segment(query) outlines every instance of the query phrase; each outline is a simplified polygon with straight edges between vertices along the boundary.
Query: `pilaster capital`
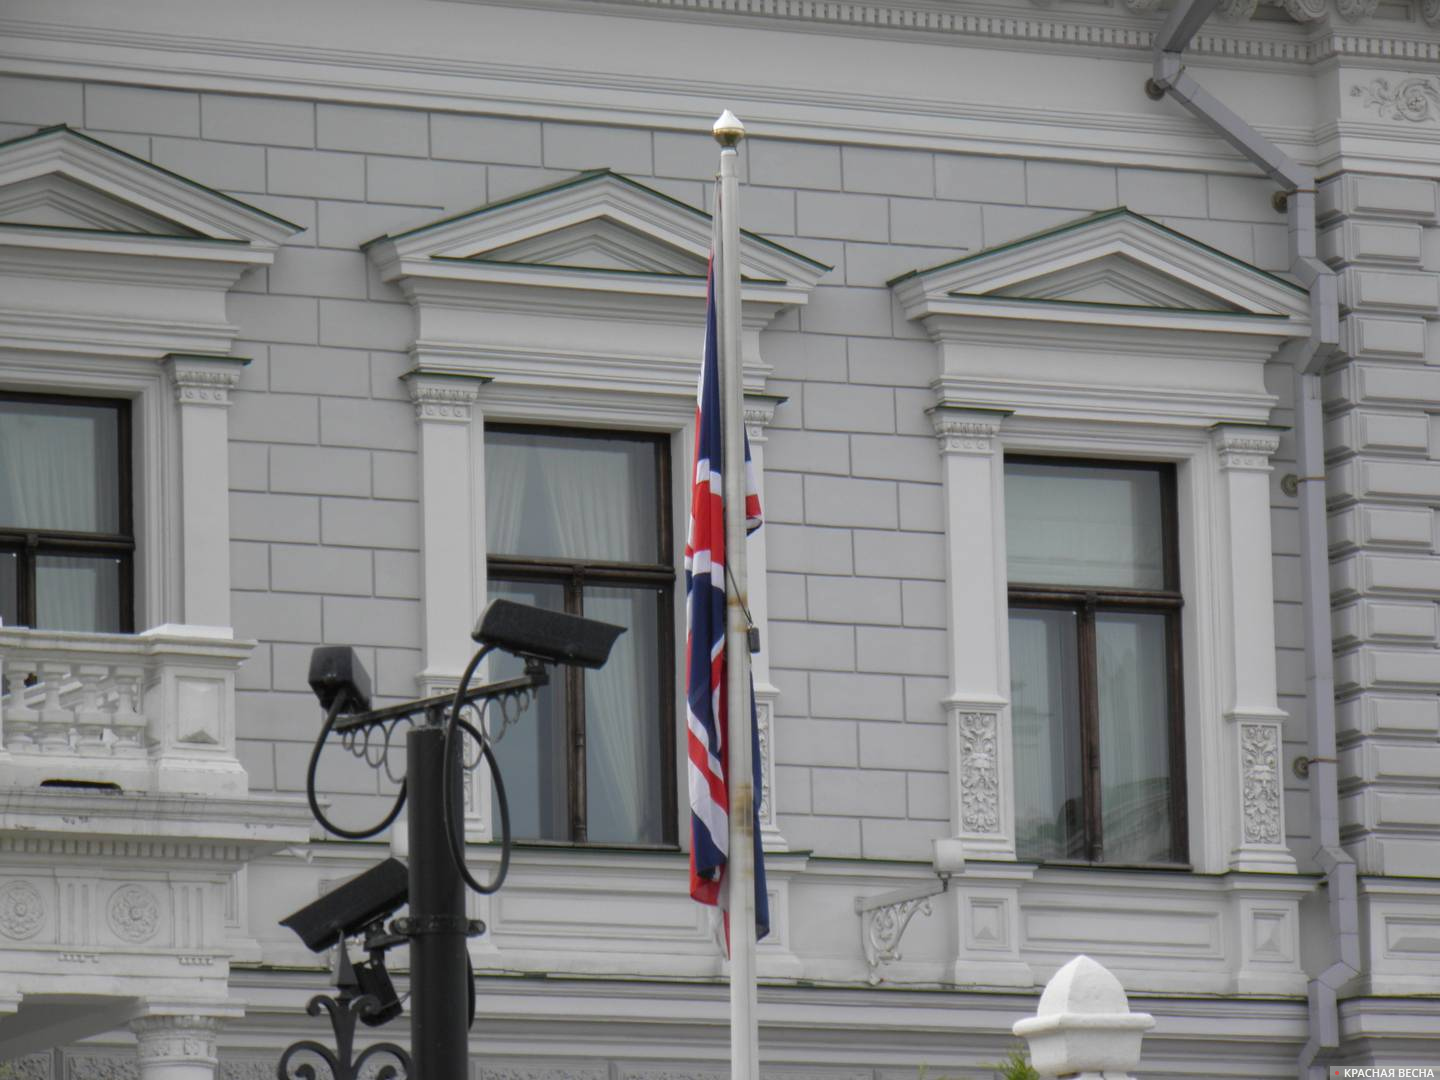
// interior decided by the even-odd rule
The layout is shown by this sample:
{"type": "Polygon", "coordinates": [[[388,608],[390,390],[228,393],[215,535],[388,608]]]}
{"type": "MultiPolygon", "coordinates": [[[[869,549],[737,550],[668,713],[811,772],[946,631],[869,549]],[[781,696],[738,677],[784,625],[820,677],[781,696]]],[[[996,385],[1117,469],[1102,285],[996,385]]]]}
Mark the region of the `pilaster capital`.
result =
{"type": "Polygon", "coordinates": [[[174,388],[176,401],[182,405],[193,405],[217,407],[227,407],[231,404],[230,391],[238,386],[243,367],[250,363],[249,358],[182,354],[169,354],[164,362],[174,388]]]}
{"type": "Polygon", "coordinates": [[[138,1040],[137,1055],[142,1068],[148,1064],[188,1062],[215,1064],[217,1060],[216,1035],[221,1022],[219,1017],[207,1015],[206,1014],[153,1014],[133,1019],[129,1025],[138,1040]]]}
{"type": "Polygon", "coordinates": [[[1270,458],[1278,449],[1280,438],[1280,429],[1258,426],[1221,424],[1211,428],[1212,440],[1217,452],[1221,470],[1270,472],[1270,458]]]}
{"type": "Polygon", "coordinates": [[[784,396],[754,393],[745,393],[743,414],[747,437],[752,444],[762,444],[767,441],[766,429],[772,421],[776,408],[789,399],[784,396]]]}
{"type": "Polygon", "coordinates": [[[487,375],[429,372],[417,368],[401,376],[406,383],[413,403],[417,421],[468,424],[472,418],[473,405],[478,399],[480,388],[491,379],[487,375]]]}
{"type": "Polygon", "coordinates": [[[1005,411],[967,409],[943,404],[927,409],[942,455],[961,454],[976,456],[990,456],[997,448],[997,437],[1004,419],[1011,414],[1005,411]]]}

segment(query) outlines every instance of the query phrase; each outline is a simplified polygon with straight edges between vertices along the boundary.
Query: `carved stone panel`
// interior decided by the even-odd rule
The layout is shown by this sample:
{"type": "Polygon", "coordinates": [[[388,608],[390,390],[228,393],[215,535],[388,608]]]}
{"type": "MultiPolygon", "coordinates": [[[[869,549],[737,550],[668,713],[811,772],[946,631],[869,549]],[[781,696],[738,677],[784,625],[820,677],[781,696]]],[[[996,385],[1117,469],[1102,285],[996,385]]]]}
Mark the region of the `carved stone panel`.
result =
{"type": "Polygon", "coordinates": [[[27,940],[36,936],[44,925],[46,917],[46,906],[41,894],[29,881],[15,880],[0,887],[0,934],[12,940],[27,940]]]}
{"type": "Polygon", "coordinates": [[[160,906],[153,892],[141,885],[129,884],[121,887],[113,893],[107,907],[107,920],[112,931],[122,940],[137,944],[148,941],[155,936],[160,923],[160,906]]]}
{"type": "Polygon", "coordinates": [[[1240,730],[1243,819],[1243,838],[1246,843],[1279,844],[1284,841],[1281,818],[1280,735],[1278,725],[1258,723],[1243,723],[1240,730]]]}
{"type": "MultiPolygon", "coordinates": [[[[1353,85],[1350,92],[1352,97],[1361,98],[1364,106],[1376,109],[1379,117],[1400,122],[1421,123],[1440,121],[1440,77],[1416,75],[1400,79],[1393,84],[1388,78],[1377,77],[1367,84],[1353,85]]],[[[1440,3],[1435,3],[1435,10],[1440,11],[1440,3]]]]}
{"type": "Polygon", "coordinates": [[[998,717],[992,713],[969,712],[958,714],[959,777],[962,833],[993,834],[1000,832],[998,748],[998,717]]]}

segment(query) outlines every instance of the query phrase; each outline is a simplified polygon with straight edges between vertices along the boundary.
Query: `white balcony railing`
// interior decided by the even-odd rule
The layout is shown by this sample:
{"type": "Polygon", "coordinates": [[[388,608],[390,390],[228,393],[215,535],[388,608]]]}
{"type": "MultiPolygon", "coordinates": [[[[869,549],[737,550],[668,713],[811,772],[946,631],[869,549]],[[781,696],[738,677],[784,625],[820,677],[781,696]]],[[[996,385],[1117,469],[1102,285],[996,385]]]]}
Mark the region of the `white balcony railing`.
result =
{"type": "Polygon", "coordinates": [[[134,636],[0,628],[0,787],[111,785],[128,792],[240,795],[247,791],[246,775],[235,754],[234,674],[254,645],[220,636],[212,629],[165,625],[134,636]]]}

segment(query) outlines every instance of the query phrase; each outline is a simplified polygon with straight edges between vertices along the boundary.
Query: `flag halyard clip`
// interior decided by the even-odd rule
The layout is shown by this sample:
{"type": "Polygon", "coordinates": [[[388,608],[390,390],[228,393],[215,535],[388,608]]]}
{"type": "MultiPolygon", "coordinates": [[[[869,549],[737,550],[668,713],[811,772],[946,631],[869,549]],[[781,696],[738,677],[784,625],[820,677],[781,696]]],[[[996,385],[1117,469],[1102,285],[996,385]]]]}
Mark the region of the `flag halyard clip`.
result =
{"type": "MultiPolygon", "coordinates": [[[[759,628],[755,623],[752,615],[745,601],[741,598],[741,607],[746,619],[746,630],[748,651],[753,655],[759,653],[761,648],[761,637],[759,628]]],[[[727,559],[725,567],[725,573],[730,585],[736,596],[740,597],[740,592],[727,559]]]]}

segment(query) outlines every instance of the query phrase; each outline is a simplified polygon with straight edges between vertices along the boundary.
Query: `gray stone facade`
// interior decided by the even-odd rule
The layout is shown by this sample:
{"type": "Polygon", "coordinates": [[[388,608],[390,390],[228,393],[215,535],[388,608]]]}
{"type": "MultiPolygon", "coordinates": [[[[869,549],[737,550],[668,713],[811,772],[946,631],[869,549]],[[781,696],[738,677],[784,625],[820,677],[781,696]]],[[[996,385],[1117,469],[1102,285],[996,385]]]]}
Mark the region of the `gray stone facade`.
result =
{"type": "MultiPolygon", "coordinates": [[[[1268,462],[1277,820],[1277,874],[1232,859],[1254,836],[1224,834],[1251,759],[1231,757],[1230,731],[1267,720],[1203,696],[1216,741],[1189,743],[1194,871],[1033,866],[985,844],[906,934],[903,958],[870,983],[855,899],[935,881],[934,843],[958,837],[959,715],[956,666],[954,469],[936,443],[945,359],[933,321],[909,316],[892,282],[1122,206],[1256,276],[1289,274],[1292,254],[1274,186],[1172,108],[1142,96],[1150,13],[1009,4],[1020,21],[1043,14],[1093,34],[1032,41],[1019,30],[955,29],[950,4],[756,5],[504,4],[474,1],[359,17],[337,44],[303,24],[305,78],[278,13],[224,32],[265,54],[251,77],[201,13],[139,19],[124,42],[56,59],[32,26],[0,68],[0,140],[59,124],[301,228],[229,291],[226,313],[244,366],[228,412],[230,610],[234,637],[258,643],[234,678],[235,749],[253,795],[299,797],[319,719],[305,673],[316,644],[354,644],[384,701],[416,696],[427,661],[421,437],[411,386],[421,314],[407,281],[386,281],[365,245],[605,167],[691,209],[710,210],[717,149],[686,89],[714,113],[748,90],[759,116],[740,156],[742,226],[831,270],[759,333],[765,394],[784,399],[764,429],[766,665],[771,694],[772,903],[785,912],[761,957],[762,1048],[767,1080],[903,1080],[922,1067],[977,1078],[1013,1044],[1007,1032],[1054,970],[1078,951],[1099,955],[1161,1027],[1146,1039],[1143,1076],[1291,1076],[1307,1035],[1306,984],[1332,961],[1310,794],[1294,397],[1287,356],[1259,360],[1278,446],[1268,462]],[[457,73],[412,58],[463,29],[510,36],[522,53],[457,73]],[[703,41],[708,30],[795,64],[789,75],[729,72],[703,41]],[[644,42],[655,58],[624,74],[547,36],[561,32],[615,44],[619,66],[644,42]],[[148,33],[191,62],[144,74],[130,53],[148,33]],[[1011,102],[974,84],[1012,61],[1022,87],[1011,102]],[[905,11],[872,33],[824,7],[905,11]],[[398,60],[376,59],[413,21],[398,60]],[[672,67],[685,49],[696,50],[695,72],[672,67]],[[977,67],[946,83],[959,57],[977,67]]],[[[1387,119],[1359,90],[1381,78],[1435,80],[1434,5],[1412,4],[1400,29],[1364,20],[1363,33],[1408,43],[1384,63],[1335,48],[1337,91],[1287,15],[1224,26],[1197,53],[1212,84],[1235,78],[1235,108],[1320,171],[1320,255],[1341,275],[1342,349],[1323,378],[1342,842],[1361,874],[1362,970],[1341,995],[1342,1046],[1321,1061],[1416,1065],[1440,1057],[1440,914],[1440,335],[1440,107],[1387,119]]],[[[557,850],[522,851],[512,900],[476,907],[496,933],[476,951],[484,1034],[475,1038],[476,1078],[662,1079],[724,1075],[723,986],[706,919],[684,899],[684,853],[557,850]],[[548,904],[584,874],[611,899],[582,932],[548,904]],[[533,1025],[553,1007],[574,1018],[574,1030],[539,1038],[533,1025]]],[[[297,1033],[291,1006],[320,985],[320,967],[273,923],[385,850],[321,840],[258,857],[231,890],[232,996],[247,1008],[220,1033],[221,1076],[251,1076],[297,1033]]],[[[1199,422],[1169,420],[1161,407],[1136,418],[1072,414],[1041,417],[1094,456],[1185,462],[1181,514],[1205,537],[1227,475],[1199,422]],[[1146,424],[1172,434],[1138,454],[1146,424]]],[[[1215,539],[1217,571],[1187,596],[1186,684],[1233,640],[1229,540],[1215,539]]],[[[395,788],[367,764],[340,752],[325,757],[318,781],[335,819],[361,823],[384,816],[395,788]]],[[[474,424],[528,418],[501,378],[476,392],[474,424]]],[[[1021,445],[1065,452],[1023,405],[996,426],[996,455],[1019,420],[1021,445]]],[[[104,1045],[91,1057],[65,1055],[66,1074],[124,1072],[104,1045]]],[[[58,19],[77,42],[106,24],[83,4],[58,19]]],[[[682,424],[659,421],[682,473],[682,424]]],[[[27,348],[0,337],[0,391],[9,361],[27,348]]],[[[1122,328],[1104,346],[1140,352],[1122,328]]],[[[1085,382],[1057,365],[1056,388],[1085,382]]],[[[1332,13],[1325,41],[1347,32],[1332,13]]]]}

